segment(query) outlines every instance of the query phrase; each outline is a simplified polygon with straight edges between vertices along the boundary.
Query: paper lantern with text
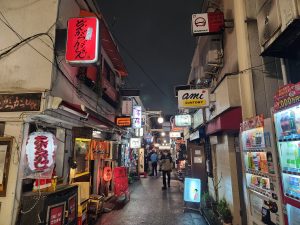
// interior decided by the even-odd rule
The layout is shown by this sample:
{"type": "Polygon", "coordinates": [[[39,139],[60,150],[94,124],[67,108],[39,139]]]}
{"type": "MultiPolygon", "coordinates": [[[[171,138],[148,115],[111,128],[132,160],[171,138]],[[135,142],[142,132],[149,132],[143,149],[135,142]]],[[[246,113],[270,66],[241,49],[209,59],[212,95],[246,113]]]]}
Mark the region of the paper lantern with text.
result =
{"type": "Polygon", "coordinates": [[[34,132],[29,135],[26,145],[25,150],[27,161],[24,173],[26,177],[30,178],[41,178],[50,179],[52,175],[53,169],[55,165],[55,153],[57,148],[56,141],[56,137],[52,133],[48,132],[34,132]]]}

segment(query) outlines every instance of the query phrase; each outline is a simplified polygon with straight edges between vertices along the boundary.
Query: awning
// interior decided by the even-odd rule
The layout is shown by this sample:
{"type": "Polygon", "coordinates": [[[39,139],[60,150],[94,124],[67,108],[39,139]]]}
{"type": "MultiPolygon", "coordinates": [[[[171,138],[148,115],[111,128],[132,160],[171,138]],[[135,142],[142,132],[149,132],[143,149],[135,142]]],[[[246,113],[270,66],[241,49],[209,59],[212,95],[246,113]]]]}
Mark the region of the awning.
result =
{"type": "MultiPolygon", "coordinates": [[[[100,26],[100,32],[101,46],[104,50],[106,54],[107,54],[113,65],[115,70],[119,76],[127,76],[128,74],[124,63],[119,53],[119,51],[111,35],[102,15],[99,15],[98,17],[100,21],[99,20],[100,26]]],[[[80,11],[80,16],[85,17],[97,16],[94,13],[83,10],[80,11]]]]}
{"type": "Polygon", "coordinates": [[[99,126],[104,129],[113,128],[118,128],[118,130],[120,129],[114,123],[102,116],[91,110],[86,107],[85,107],[84,111],[81,106],[81,105],[74,104],[64,101],[63,100],[59,108],[78,116],[84,120],[85,119],[90,120],[88,121],[92,120],[95,125],[99,126]]]}
{"type": "Polygon", "coordinates": [[[206,128],[206,134],[209,135],[222,132],[225,133],[234,133],[239,132],[240,128],[240,124],[242,121],[242,114],[241,107],[238,107],[227,110],[216,118],[209,122],[206,128]]]}

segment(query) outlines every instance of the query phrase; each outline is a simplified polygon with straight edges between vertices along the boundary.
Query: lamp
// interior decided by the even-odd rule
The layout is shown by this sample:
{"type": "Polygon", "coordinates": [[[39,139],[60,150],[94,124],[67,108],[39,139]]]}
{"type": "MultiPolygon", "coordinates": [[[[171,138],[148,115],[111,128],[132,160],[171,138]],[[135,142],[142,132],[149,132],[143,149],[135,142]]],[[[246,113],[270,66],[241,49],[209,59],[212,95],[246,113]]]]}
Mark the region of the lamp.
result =
{"type": "Polygon", "coordinates": [[[157,121],[158,121],[158,123],[162,124],[164,122],[164,118],[160,116],[157,121]]]}

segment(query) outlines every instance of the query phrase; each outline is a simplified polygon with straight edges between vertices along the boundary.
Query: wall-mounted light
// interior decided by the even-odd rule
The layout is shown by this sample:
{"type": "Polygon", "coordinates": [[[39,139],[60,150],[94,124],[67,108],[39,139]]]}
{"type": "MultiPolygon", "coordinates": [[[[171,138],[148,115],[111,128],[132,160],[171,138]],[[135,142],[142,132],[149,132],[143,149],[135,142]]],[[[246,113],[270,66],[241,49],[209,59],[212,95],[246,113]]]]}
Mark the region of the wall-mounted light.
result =
{"type": "Polygon", "coordinates": [[[164,122],[164,118],[160,116],[157,121],[158,123],[162,124],[164,122]]]}
{"type": "Polygon", "coordinates": [[[167,134],[164,132],[162,132],[161,135],[163,137],[167,134]]]}

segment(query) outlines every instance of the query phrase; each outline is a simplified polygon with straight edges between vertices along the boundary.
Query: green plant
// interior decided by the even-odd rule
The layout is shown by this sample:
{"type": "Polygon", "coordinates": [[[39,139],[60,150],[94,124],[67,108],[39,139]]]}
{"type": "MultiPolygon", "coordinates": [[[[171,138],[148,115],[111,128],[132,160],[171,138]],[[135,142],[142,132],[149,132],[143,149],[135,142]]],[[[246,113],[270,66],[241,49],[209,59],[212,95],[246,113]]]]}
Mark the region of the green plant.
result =
{"type": "Polygon", "coordinates": [[[233,218],[233,217],[228,204],[226,200],[226,198],[225,200],[224,198],[219,201],[217,206],[217,210],[220,216],[225,223],[231,223],[233,218]]]}

